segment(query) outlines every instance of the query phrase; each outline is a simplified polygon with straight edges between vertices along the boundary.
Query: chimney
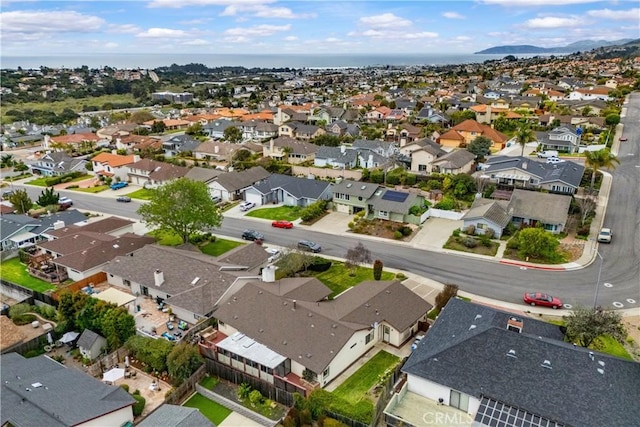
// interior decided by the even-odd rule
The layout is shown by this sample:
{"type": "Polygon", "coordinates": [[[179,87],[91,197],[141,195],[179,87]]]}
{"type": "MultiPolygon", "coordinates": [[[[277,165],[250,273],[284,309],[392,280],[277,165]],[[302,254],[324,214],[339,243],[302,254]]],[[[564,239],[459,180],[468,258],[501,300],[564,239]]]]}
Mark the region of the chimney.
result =
{"type": "Polygon", "coordinates": [[[513,316],[508,319],[507,326],[507,330],[519,333],[521,333],[523,326],[523,320],[524,319],[513,316]]]}
{"type": "Polygon", "coordinates": [[[154,273],[154,280],[155,286],[159,287],[163,284],[164,280],[164,275],[162,271],[158,269],[156,269],[154,273]]]}
{"type": "Polygon", "coordinates": [[[219,153],[219,146],[217,145],[215,146],[214,147],[214,153],[217,154],[219,153]]]}
{"type": "Polygon", "coordinates": [[[134,163],[140,161],[140,156],[138,154],[134,154],[136,155],[133,155],[133,161],[134,163]]]}
{"type": "Polygon", "coordinates": [[[526,170],[528,166],[528,161],[527,163],[526,161],[522,163],[522,169],[526,170]]]}
{"type": "Polygon", "coordinates": [[[54,230],[57,230],[63,228],[65,225],[64,221],[60,220],[53,222],[53,226],[54,230]]]}
{"type": "Polygon", "coordinates": [[[275,270],[276,270],[275,266],[268,266],[262,269],[262,281],[267,283],[271,283],[275,282],[275,270]]]}
{"type": "Polygon", "coordinates": [[[118,150],[114,149],[112,151],[111,149],[111,154],[113,155],[117,155],[117,151],[118,150]]]}
{"type": "Polygon", "coordinates": [[[342,145],[340,146],[341,154],[345,154],[346,150],[346,146],[344,145],[342,145]]]}
{"type": "Polygon", "coordinates": [[[269,150],[271,154],[272,153],[274,152],[274,142],[273,137],[270,141],[270,145],[269,148],[270,146],[269,150]]]}
{"type": "Polygon", "coordinates": [[[292,301],[293,305],[293,310],[297,309],[296,308],[296,302],[298,301],[294,300],[292,301]]]}

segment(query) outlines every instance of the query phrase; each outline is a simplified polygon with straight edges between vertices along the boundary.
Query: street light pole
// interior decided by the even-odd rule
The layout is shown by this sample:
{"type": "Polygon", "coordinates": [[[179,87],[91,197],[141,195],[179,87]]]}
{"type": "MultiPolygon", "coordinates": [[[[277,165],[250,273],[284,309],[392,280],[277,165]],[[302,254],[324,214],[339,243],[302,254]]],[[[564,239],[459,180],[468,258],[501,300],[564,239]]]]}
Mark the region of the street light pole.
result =
{"type": "Polygon", "coordinates": [[[596,307],[597,309],[597,302],[599,290],[603,262],[603,258],[600,254],[596,249],[596,254],[600,259],[600,263],[599,265],[597,279],[595,291],[593,307],[595,311],[596,307]]]}

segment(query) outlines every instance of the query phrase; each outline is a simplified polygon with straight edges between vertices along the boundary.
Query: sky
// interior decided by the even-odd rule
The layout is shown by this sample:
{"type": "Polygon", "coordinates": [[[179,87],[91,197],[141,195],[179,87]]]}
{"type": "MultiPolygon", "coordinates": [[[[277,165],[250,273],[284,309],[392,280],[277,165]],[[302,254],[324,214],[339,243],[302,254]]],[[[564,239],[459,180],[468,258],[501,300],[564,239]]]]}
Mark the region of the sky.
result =
{"type": "Polygon", "coordinates": [[[274,0],[224,0],[30,1],[0,0],[0,55],[5,56],[34,56],[135,53],[280,54],[389,54],[470,53],[497,45],[530,44],[545,47],[562,46],[583,39],[617,40],[624,38],[640,38],[640,9],[637,1],[549,0],[462,0],[458,1],[402,0],[353,1],[321,0],[282,1],[274,0]]]}

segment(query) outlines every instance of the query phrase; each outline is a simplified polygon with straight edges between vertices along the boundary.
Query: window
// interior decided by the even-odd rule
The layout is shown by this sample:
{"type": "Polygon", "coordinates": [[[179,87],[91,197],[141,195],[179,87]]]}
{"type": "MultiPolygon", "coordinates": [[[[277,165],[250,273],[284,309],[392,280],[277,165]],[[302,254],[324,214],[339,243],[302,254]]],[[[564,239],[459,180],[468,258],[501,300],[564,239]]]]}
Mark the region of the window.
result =
{"type": "Polygon", "coordinates": [[[487,225],[483,223],[477,223],[476,228],[480,229],[484,229],[487,228],[487,225]]]}
{"type": "Polygon", "coordinates": [[[368,344],[373,340],[374,336],[374,330],[370,330],[372,331],[366,336],[365,340],[365,344],[368,344]]]}
{"type": "Polygon", "coordinates": [[[427,169],[427,165],[420,164],[419,166],[418,164],[418,171],[426,171],[427,169]]]}
{"type": "Polygon", "coordinates": [[[325,380],[330,374],[330,366],[328,366],[325,370],[322,375],[325,380]]]}
{"type": "Polygon", "coordinates": [[[131,285],[131,284],[130,280],[124,279],[123,280],[123,284],[126,286],[130,287],[131,285]]]}

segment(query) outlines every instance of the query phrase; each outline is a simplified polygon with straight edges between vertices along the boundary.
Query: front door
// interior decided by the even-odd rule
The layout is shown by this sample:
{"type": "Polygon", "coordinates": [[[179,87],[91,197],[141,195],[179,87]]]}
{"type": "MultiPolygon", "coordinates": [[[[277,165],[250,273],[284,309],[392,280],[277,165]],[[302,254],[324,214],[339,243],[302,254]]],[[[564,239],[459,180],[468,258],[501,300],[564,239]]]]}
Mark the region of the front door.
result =
{"type": "Polygon", "coordinates": [[[148,288],[149,287],[143,286],[142,287],[142,293],[144,296],[148,296],[149,295],[148,288]]]}
{"type": "Polygon", "coordinates": [[[386,325],[384,325],[383,328],[383,341],[387,343],[390,341],[390,327],[386,325]]]}

